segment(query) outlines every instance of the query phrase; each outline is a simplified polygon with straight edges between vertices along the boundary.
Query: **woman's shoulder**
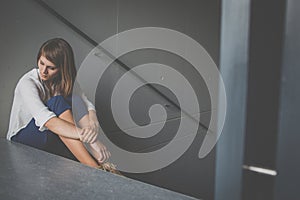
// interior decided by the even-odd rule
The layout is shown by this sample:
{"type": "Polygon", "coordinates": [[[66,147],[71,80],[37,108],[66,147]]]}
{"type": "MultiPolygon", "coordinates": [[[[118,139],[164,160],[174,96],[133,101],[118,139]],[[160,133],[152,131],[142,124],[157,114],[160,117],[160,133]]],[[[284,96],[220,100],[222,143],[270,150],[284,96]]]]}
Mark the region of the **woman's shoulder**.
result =
{"type": "Polygon", "coordinates": [[[21,80],[26,79],[24,80],[29,79],[38,79],[38,69],[36,68],[34,68],[28,71],[24,74],[23,75],[20,79],[21,80]]]}
{"type": "Polygon", "coordinates": [[[24,84],[34,83],[35,84],[39,84],[40,81],[38,77],[38,69],[36,68],[34,68],[30,70],[23,75],[19,80],[17,85],[24,84]]]}

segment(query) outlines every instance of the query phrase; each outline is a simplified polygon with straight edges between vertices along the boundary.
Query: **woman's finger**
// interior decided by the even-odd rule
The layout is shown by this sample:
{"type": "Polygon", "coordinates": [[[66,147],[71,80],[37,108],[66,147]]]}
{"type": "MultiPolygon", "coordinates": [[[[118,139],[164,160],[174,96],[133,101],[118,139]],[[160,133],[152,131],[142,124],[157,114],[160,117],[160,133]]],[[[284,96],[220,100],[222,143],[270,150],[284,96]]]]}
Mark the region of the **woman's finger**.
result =
{"type": "Polygon", "coordinates": [[[110,155],[110,152],[106,149],[105,145],[103,149],[103,154],[105,155],[105,159],[102,161],[105,162],[109,159],[110,155]]]}
{"type": "Polygon", "coordinates": [[[104,161],[107,161],[110,157],[111,155],[109,151],[105,148],[106,160],[104,161]]]}
{"type": "Polygon", "coordinates": [[[91,135],[91,130],[88,128],[86,128],[86,133],[85,138],[87,143],[89,143],[91,135]]]}
{"type": "Polygon", "coordinates": [[[102,150],[99,152],[100,156],[98,160],[99,163],[103,163],[105,160],[105,155],[103,151],[102,150]]]}
{"type": "Polygon", "coordinates": [[[93,138],[92,138],[90,143],[93,143],[97,141],[98,135],[96,132],[93,138]]]}
{"type": "Polygon", "coordinates": [[[106,160],[104,161],[107,161],[110,157],[110,153],[107,149],[105,152],[106,156],[106,160]]]}
{"type": "Polygon", "coordinates": [[[85,128],[84,136],[82,137],[84,137],[84,141],[87,143],[91,143],[92,139],[93,140],[95,133],[92,129],[88,127],[89,128],[85,128]]]}
{"type": "Polygon", "coordinates": [[[96,131],[93,129],[92,130],[92,134],[91,132],[92,136],[90,142],[92,143],[96,141],[98,135],[96,131]]]}
{"type": "Polygon", "coordinates": [[[90,129],[89,130],[89,134],[87,136],[87,141],[88,143],[92,143],[96,140],[95,139],[96,134],[94,130],[90,129]]]}
{"type": "Polygon", "coordinates": [[[86,129],[82,129],[81,133],[80,131],[80,136],[79,136],[81,141],[84,142],[86,142],[86,129]]]}

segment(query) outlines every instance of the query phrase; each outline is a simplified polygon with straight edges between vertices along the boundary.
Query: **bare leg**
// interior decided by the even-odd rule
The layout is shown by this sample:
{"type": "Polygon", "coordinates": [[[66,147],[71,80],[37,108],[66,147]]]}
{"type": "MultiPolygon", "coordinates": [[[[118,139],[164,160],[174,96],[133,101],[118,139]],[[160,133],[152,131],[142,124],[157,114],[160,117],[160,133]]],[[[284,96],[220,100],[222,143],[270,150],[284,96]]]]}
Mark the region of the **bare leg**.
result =
{"type": "MultiPolygon", "coordinates": [[[[109,151],[106,149],[105,145],[101,143],[99,139],[98,139],[93,143],[86,144],[87,149],[89,149],[89,150],[93,156],[97,161],[99,164],[103,163],[108,160],[108,159],[111,155],[109,151]]],[[[81,128],[90,126],[90,122],[89,115],[86,115],[80,119],[78,123],[78,124],[81,128]]]]}
{"type": "MultiPolygon", "coordinates": [[[[98,160],[99,154],[95,149],[96,146],[97,148],[97,143],[99,142],[98,138],[97,141],[94,143],[90,144],[86,144],[86,146],[91,152],[94,157],[98,160]]],[[[86,127],[90,126],[89,125],[89,115],[87,115],[83,116],[79,121],[78,124],[81,128],[86,127]]]]}
{"type": "MultiPolygon", "coordinates": [[[[59,136],[60,138],[67,147],[80,162],[87,165],[92,167],[96,167],[98,166],[97,162],[93,159],[87,150],[84,145],[81,141],[69,138],[63,137],[64,136],[59,136]]],[[[71,110],[67,110],[63,113],[58,117],[64,120],[74,124],[74,121],[73,116],[71,110]]]]}

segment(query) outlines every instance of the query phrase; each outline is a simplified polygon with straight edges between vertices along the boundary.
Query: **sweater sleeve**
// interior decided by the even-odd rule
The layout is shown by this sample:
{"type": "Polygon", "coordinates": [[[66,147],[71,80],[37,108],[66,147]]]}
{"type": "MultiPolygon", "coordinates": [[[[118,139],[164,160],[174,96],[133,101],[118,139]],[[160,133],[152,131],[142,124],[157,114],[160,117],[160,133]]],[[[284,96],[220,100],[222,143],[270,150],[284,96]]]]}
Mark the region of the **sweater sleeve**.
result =
{"type": "Polygon", "coordinates": [[[76,95],[80,96],[84,103],[88,111],[93,110],[95,111],[95,107],[92,102],[90,102],[82,90],[81,87],[77,81],[74,83],[73,94],[77,94],[76,95]]]}
{"type": "Polygon", "coordinates": [[[47,106],[43,103],[39,94],[39,91],[38,87],[33,80],[29,79],[21,79],[18,85],[18,90],[22,99],[19,100],[23,101],[24,105],[26,108],[31,114],[35,120],[35,123],[37,127],[38,125],[40,131],[48,130],[46,126],[45,128],[45,123],[50,119],[54,117],[56,117],[55,113],[49,110],[47,106]]]}
{"type": "Polygon", "coordinates": [[[96,110],[94,105],[89,101],[84,93],[81,93],[81,97],[82,99],[86,105],[88,112],[90,110],[94,110],[95,111],[96,110]]]}

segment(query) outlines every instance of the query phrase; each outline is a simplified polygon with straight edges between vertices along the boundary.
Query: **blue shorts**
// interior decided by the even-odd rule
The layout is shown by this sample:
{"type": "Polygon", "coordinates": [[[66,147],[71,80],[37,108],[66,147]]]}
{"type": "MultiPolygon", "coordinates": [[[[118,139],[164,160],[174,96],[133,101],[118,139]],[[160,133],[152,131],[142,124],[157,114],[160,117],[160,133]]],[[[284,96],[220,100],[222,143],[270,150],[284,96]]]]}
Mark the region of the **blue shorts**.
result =
{"type": "MultiPolygon", "coordinates": [[[[39,131],[39,127],[36,126],[34,118],[32,118],[28,125],[24,128],[19,131],[16,135],[11,138],[12,141],[17,142],[34,147],[35,148],[42,150],[74,160],[78,161],[75,157],[65,145],[59,137],[58,135],[49,130],[39,131]]],[[[76,96],[72,98],[72,96],[65,98],[59,95],[60,96],[55,96],[49,99],[46,104],[47,107],[58,116],[67,110],[72,110],[76,123],[84,116],[88,113],[87,109],[84,103],[80,97],[76,96]],[[72,107],[72,101],[73,99],[73,110],[72,107]]]]}

